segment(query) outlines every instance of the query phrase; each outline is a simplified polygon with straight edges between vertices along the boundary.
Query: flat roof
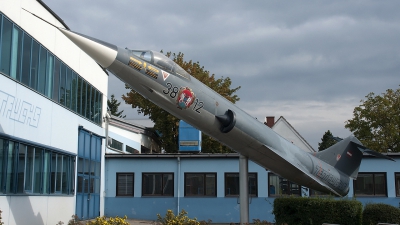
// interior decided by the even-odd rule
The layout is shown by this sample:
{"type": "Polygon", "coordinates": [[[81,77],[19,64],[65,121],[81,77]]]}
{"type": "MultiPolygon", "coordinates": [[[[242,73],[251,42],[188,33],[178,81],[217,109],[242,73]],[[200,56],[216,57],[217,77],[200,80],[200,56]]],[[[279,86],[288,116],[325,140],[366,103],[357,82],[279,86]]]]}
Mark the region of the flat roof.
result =
{"type": "Polygon", "coordinates": [[[107,158],[175,158],[179,157],[184,158],[238,158],[240,154],[236,153],[219,153],[215,154],[211,153],[196,153],[198,154],[190,153],[175,153],[155,154],[150,154],[152,153],[146,154],[122,154],[110,153],[106,153],[105,156],[107,158]]]}
{"type": "MultiPolygon", "coordinates": [[[[135,154],[124,154],[110,153],[106,153],[104,158],[175,158],[179,157],[184,158],[237,158],[241,155],[237,153],[167,153],[161,154],[163,153],[135,154]]],[[[400,158],[400,153],[381,153],[384,155],[394,158],[400,158]]],[[[375,158],[380,159],[376,157],[368,154],[364,154],[363,157],[366,158],[375,158]]]]}

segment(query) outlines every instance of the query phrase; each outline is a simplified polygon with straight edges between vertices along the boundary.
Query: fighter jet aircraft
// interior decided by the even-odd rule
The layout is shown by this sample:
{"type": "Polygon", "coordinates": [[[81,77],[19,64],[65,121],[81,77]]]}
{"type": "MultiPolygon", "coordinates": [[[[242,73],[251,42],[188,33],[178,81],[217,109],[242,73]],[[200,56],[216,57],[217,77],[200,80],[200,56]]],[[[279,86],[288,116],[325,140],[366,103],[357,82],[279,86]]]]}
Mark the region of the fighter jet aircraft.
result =
{"type": "Polygon", "coordinates": [[[178,118],[183,120],[258,164],[267,169],[298,184],[320,191],[330,193],[339,196],[344,196],[348,194],[350,178],[356,179],[363,153],[369,153],[382,158],[392,159],[376,152],[366,149],[353,135],[321,152],[315,153],[309,153],[302,150],[247,113],[236,106],[189,74],[172,60],[159,52],[148,50],[133,50],[126,48],[121,48],[115,45],[62,28],[55,27],[103,67],[115,75],[143,96],[178,118]]]}

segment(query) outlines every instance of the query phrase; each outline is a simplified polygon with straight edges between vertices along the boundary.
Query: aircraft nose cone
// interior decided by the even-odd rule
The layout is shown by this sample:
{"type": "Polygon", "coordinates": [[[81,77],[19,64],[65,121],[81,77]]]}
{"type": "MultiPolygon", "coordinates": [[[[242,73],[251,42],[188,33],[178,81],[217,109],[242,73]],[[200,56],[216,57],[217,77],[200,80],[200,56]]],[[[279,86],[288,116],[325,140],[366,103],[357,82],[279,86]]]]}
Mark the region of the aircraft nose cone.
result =
{"type": "Polygon", "coordinates": [[[88,36],[63,29],[59,29],[62,33],[79,47],[104,68],[108,67],[113,63],[116,58],[117,54],[117,46],[108,43],[88,36]]]}

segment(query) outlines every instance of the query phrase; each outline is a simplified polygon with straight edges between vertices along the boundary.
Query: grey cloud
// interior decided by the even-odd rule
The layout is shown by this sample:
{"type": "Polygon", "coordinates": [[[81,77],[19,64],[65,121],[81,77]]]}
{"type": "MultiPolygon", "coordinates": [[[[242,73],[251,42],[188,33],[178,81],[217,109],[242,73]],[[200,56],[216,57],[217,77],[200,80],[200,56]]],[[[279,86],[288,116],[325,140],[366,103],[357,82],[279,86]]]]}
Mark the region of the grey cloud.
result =
{"type": "MultiPolygon", "coordinates": [[[[313,135],[319,134],[319,139],[329,126],[342,128],[337,131],[345,134],[343,117],[337,115],[338,109],[337,103],[344,99],[357,99],[345,107],[349,114],[369,92],[382,93],[388,88],[397,89],[400,82],[399,76],[400,66],[400,15],[397,11],[400,7],[400,1],[333,1],[329,2],[313,1],[210,1],[129,1],[117,0],[112,2],[103,0],[93,1],[72,1],[52,0],[45,2],[68,24],[71,29],[123,47],[134,49],[152,49],[184,53],[187,60],[199,61],[201,65],[218,77],[230,77],[233,83],[231,87],[242,86],[238,94],[241,99],[238,104],[248,109],[262,108],[267,110],[269,105],[261,105],[266,101],[275,106],[272,111],[258,110],[256,117],[264,117],[266,113],[277,116],[288,115],[288,121],[295,120],[292,124],[309,138],[315,147],[317,141],[313,135]],[[310,116],[301,116],[299,121],[291,115],[308,115],[313,109],[309,107],[289,107],[282,103],[291,101],[300,106],[305,105],[309,102],[319,102],[334,113],[324,123],[310,116]],[[305,126],[314,122],[327,125],[305,126]]],[[[110,93],[122,92],[124,85],[110,78],[110,93]]]]}

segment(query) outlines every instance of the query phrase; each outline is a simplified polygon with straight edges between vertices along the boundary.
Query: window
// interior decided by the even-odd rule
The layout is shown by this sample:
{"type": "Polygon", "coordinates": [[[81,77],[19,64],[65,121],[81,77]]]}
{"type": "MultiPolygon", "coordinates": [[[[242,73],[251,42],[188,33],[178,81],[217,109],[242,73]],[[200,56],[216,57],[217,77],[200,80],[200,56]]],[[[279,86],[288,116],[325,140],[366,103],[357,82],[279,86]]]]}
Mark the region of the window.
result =
{"type": "Polygon", "coordinates": [[[139,151],[127,145],[126,146],[126,152],[128,152],[134,154],[138,154],[139,152],[139,151]]]}
{"type": "Polygon", "coordinates": [[[28,86],[30,86],[30,70],[31,54],[32,38],[28,35],[25,32],[24,34],[23,43],[22,70],[22,74],[21,82],[28,86]]]}
{"type": "Polygon", "coordinates": [[[359,173],[356,180],[353,181],[354,187],[354,195],[357,196],[385,196],[387,195],[386,188],[386,173],[359,173]]]}
{"type": "Polygon", "coordinates": [[[396,195],[398,197],[400,197],[400,173],[395,173],[395,179],[396,195]]]}
{"type": "Polygon", "coordinates": [[[300,196],[301,194],[301,186],[290,181],[284,178],[272,173],[269,173],[269,186],[268,188],[269,192],[269,196],[293,195],[297,195],[300,196]]]}
{"type": "MultiPolygon", "coordinates": [[[[225,196],[239,196],[239,173],[225,173],[225,196]]],[[[255,173],[249,173],[248,175],[249,195],[252,196],[257,196],[257,174],[255,173]]]]}
{"type": "Polygon", "coordinates": [[[122,151],[123,149],[123,143],[120,142],[114,139],[113,138],[110,146],[111,147],[118,150],[122,151]]]}
{"type": "Polygon", "coordinates": [[[216,173],[185,173],[185,196],[216,196],[216,173]]]}
{"type": "Polygon", "coordinates": [[[142,196],[174,196],[174,178],[173,173],[143,173],[142,176],[142,196]]]}
{"type": "Polygon", "coordinates": [[[12,31],[13,25],[8,19],[4,18],[3,21],[3,27],[1,35],[1,49],[0,47],[1,52],[0,59],[1,59],[0,64],[0,71],[6,73],[4,74],[10,75],[10,63],[11,59],[12,43],[11,45],[12,39],[12,31]]]}
{"type": "Polygon", "coordinates": [[[134,196],[134,174],[132,173],[117,173],[117,179],[116,196],[134,196]]]}
{"type": "Polygon", "coordinates": [[[314,189],[309,189],[309,192],[310,196],[314,196],[325,197],[331,196],[332,194],[319,191],[313,190],[314,189]]]}
{"type": "Polygon", "coordinates": [[[50,99],[52,99],[60,104],[97,124],[101,124],[102,104],[102,94],[94,87],[82,78],[64,63],[28,34],[10,20],[0,13],[0,25],[2,25],[2,29],[0,29],[0,72],[18,81],[50,99]]]}
{"type": "Polygon", "coordinates": [[[52,150],[38,147],[25,143],[8,139],[0,138],[0,193],[5,194],[59,194],[72,195],[74,194],[72,185],[74,182],[74,156],[56,152],[52,150]]]}

